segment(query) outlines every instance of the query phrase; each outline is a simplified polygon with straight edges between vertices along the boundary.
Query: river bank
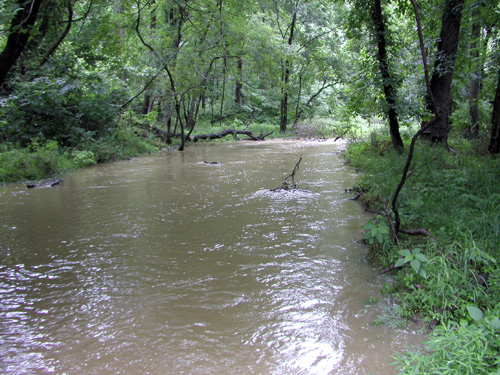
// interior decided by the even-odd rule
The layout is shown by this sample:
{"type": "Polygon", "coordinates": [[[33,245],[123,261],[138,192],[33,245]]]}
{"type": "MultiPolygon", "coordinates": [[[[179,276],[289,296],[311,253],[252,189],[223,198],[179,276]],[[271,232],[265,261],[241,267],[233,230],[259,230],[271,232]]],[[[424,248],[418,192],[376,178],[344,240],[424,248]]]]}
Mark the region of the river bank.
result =
{"type": "Polygon", "coordinates": [[[391,203],[392,195],[399,181],[406,158],[392,151],[389,140],[372,136],[372,140],[351,143],[344,156],[350,165],[362,172],[355,186],[362,202],[375,216],[365,226],[364,242],[371,247],[370,258],[382,269],[393,277],[393,282],[386,284],[383,291],[397,299],[397,314],[409,320],[421,320],[432,330],[424,352],[409,352],[399,358],[404,374],[495,374],[499,372],[500,326],[500,269],[499,265],[500,191],[500,159],[478,153],[475,144],[464,141],[451,141],[453,152],[441,148],[418,144],[410,175],[397,203],[402,217],[402,227],[406,229],[424,228],[430,236],[412,236],[401,234],[399,246],[392,239],[387,215],[391,215],[391,203]]]}

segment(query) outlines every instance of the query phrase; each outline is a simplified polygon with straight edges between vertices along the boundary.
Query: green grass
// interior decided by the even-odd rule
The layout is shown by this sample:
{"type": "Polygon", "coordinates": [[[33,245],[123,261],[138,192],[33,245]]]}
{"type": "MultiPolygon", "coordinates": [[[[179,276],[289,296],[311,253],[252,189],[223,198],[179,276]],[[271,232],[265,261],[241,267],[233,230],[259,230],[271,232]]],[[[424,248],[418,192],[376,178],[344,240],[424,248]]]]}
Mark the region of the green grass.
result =
{"type": "MultiPolygon", "coordinates": [[[[398,313],[405,318],[419,318],[437,328],[431,334],[426,351],[398,357],[405,374],[497,374],[499,370],[500,327],[490,323],[500,316],[500,160],[479,152],[478,141],[469,142],[462,139],[453,143],[454,152],[420,143],[416,149],[410,176],[399,197],[398,203],[403,229],[425,228],[433,234],[431,238],[402,235],[399,249],[390,237],[386,215],[376,215],[365,227],[365,241],[370,247],[370,258],[383,268],[393,264],[400,266],[393,271],[393,282],[384,288],[385,292],[393,294],[399,302],[398,313]],[[476,320],[470,313],[471,305],[484,314],[484,318],[476,320]]],[[[388,139],[376,134],[363,141],[351,143],[345,155],[350,164],[361,171],[355,190],[362,192],[362,202],[376,211],[390,210],[390,203],[405,161],[405,156],[393,152],[388,139]]]]}

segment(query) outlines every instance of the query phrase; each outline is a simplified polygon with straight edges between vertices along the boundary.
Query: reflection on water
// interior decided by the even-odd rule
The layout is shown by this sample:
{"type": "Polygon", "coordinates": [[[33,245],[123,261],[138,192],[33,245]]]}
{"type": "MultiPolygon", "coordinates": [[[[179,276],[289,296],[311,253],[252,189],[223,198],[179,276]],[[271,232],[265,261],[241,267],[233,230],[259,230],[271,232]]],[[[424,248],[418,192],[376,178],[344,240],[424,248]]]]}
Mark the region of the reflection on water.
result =
{"type": "Polygon", "coordinates": [[[0,372],[7,374],[57,373],[80,374],[364,374],[393,374],[391,353],[419,340],[415,333],[372,324],[387,303],[378,295],[382,280],[364,260],[365,249],[359,245],[360,227],[367,218],[355,202],[349,201],[343,191],[352,185],[355,177],[342,163],[337,154],[339,147],[335,143],[268,141],[189,147],[185,152],[173,152],[90,168],[64,176],[64,183],[56,187],[28,190],[20,184],[0,188],[0,244],[6,254],[0,261],[0,372]],[[299,187],[310,192],[269,192],[289,174],[301,154],[303,159],[297,181],[299,187]],[[365,304],[371,296],[380,299],[376,304],[365,304]],[[207,164],[202,161],[216,161],[221,164],[207,164]]]}

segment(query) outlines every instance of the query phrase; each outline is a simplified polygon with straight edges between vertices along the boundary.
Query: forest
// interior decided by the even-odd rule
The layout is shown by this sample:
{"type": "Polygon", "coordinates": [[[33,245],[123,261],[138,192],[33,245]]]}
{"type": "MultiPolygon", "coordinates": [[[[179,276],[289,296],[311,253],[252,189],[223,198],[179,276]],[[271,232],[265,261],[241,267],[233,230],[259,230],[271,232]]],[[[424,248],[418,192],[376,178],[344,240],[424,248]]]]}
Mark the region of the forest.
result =
{"type": "Polygon", "coordinates": [[[257,137],[330,137],[347,139],[346,161],[362,172],[353,192],[375,216],[364,227],[364,238],[374,262],[395,279],[383,289],[398,300],[398,316],[424,322],[431,335],[424,352],[408,353],[397,358],[404,374],[500,374],[500,278],[499,255],[500,166],[497,155],[500,151],[500,6],[496,0],[254,0],[4,0],[0,6],[0,183],[40,180],[68,170],[174,148],[181,152],[195,140],[230,129],[225,135],[248,134],[257,137]]]}

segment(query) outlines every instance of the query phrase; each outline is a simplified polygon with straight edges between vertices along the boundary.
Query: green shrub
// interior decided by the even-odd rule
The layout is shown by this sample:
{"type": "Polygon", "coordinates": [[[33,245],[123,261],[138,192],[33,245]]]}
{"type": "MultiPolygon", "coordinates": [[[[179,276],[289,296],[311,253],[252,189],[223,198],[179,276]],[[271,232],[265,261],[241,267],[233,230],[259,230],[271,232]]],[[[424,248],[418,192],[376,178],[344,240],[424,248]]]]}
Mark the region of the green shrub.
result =
{"type": "Polygon", "coordinates": [[[84,150],[83,151],[77,150],[73,150],[71,153],[71,157],[77,167],[81,168],[96,164],[97,161],[96,161],[94,153],[92,151],[84,150]]]}
{"type": "Polygon", "coordinates": [[[97,162],[104,162],[116,160],[132,158],[144,153],[152,153],[158,151],[158,147],[156,147],[151,139],[144,139],[137,135],[132,128],[121,128],[113,131],[109,131],[106,135],[102,136],[97,140],[85,146],[94,155],[97,162]]]}
{"type": "Polygon", "coordinates": [[[3,120],[0,124],[0,140],[17,143],[23,147],[28,146],[32,139],[36,138],[43,142],[56,139],[61,146],[76,146],[90,136],[93,137],[113,124],[117,113],[117,106],[113,104],[118,95],[108,89],[104,83],[97,81],[83,82],[66,78],[60,78],[40,77],[32,81],[18,83],[13,93],[4,99],[0,108],[0,116],[3,120]]]}
{"type": "Polygon", "coordinates": [[[75,167],[72,161],[63,154],[56,141],[52,141],[43,145],[37,144],[31,149],[22,149],[8,148],[5,144],[0,155],[0,182],[13,182],[27,180],[37,180],[49,177],[75,167]]]}

